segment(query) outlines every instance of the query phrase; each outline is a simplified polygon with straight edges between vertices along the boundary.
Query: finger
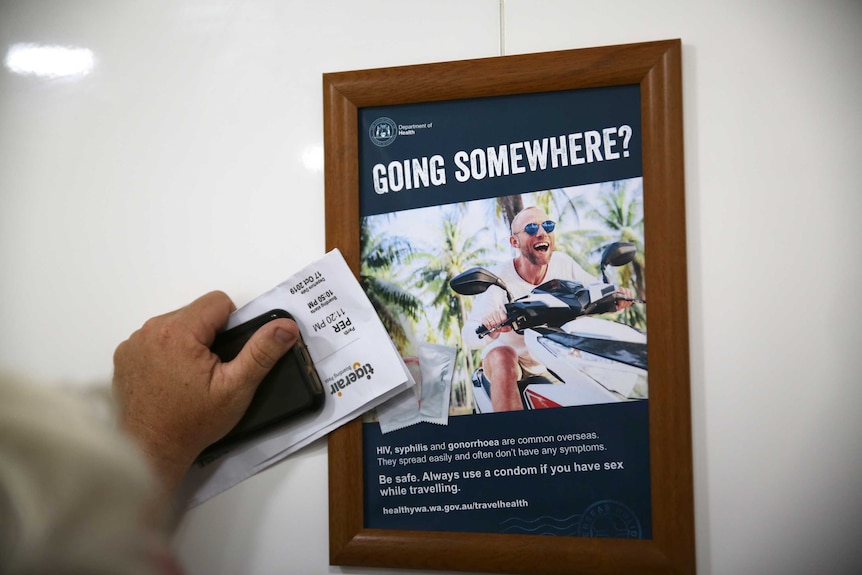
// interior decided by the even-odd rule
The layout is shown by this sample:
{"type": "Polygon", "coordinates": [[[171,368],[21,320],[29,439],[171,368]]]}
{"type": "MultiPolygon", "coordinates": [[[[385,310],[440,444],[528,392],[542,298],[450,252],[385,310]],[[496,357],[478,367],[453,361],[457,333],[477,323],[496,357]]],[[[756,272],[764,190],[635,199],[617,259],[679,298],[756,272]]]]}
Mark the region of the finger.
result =
{"type": "Polygon", "coordinates": [[[208,347],[212,345],[216,335],[225,325],[231,313],[237,309],[230,298],[223,291],[212,291],[200,297],[177,312],[177,319],[186,325],[198,341],[208,347]]]}
{"type": "Polygon", "coordinates": [[[247,388],[253,391],[279,360],[296,342],[299,336],[298,326],[293,320],[285,319],[278,319],[269,322],[257,330],[234,359],[223,366],[226,381],[231,385],[243,388],[247,388]]]}

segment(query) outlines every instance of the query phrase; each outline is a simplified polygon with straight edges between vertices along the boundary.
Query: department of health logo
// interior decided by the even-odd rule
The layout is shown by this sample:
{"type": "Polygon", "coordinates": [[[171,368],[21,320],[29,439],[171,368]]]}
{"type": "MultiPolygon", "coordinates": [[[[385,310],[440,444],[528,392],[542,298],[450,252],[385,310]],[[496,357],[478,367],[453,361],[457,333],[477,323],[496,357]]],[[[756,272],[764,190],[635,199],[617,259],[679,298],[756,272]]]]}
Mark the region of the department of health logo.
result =
{"type": "Polygon", "coordinates": [[[369,137],[373,144],[379,147],[384,147],[389,145],[396,139],[398,131],[396,123],[391,119],[387,117],[380,117],[373,122],[369,130],[369,137]]]}

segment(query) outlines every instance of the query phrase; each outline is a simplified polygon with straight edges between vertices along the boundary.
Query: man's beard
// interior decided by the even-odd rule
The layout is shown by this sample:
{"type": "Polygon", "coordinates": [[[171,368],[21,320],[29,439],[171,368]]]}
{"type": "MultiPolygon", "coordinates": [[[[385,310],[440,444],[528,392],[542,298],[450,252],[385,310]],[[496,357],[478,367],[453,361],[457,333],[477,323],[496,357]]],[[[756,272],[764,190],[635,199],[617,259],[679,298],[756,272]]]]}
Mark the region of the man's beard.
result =
{"type": "Polygon", "coordinates": [[[537,251],[531,247],[523,254],[532,265],[540,266],[548,264],[554,247],[550,244],[548,248],[545,252],[537,251]]]}

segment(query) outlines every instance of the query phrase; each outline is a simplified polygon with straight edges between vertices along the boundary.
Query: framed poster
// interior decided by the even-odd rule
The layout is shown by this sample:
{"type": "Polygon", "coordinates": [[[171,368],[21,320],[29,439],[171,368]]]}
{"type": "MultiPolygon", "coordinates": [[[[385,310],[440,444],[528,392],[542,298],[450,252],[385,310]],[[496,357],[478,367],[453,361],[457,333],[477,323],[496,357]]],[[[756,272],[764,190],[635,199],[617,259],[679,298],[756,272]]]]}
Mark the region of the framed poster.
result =
{"type": "Polygon", "coordinates": [[[691,573],[695,572],[688,350],[680,41],[656,42],[323,75],[327,249],[341,248],[409,367],[413,365],[422,410],[433,411],[443,392],[448,413],[442,419],[417,416],[394,425],[374,413],[348,424],[329,436],[330,556],[332,564],[514,573],[691,573]]]}

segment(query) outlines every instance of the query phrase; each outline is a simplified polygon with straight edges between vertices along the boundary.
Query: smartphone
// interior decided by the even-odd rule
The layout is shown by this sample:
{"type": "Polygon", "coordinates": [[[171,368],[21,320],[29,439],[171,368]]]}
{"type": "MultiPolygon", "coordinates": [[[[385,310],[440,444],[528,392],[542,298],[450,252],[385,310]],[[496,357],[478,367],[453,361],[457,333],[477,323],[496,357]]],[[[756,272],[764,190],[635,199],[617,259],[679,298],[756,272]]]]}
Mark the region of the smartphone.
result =
{"type": "MultiPolygon", "coordinates": [[[[302,414],[317,411],[323,406],[325,396],[322,384],[300,333],[298,341],[276,364],[259,385],[247,410],[235,427],[224,437],[204,450],[198,458],[198,462],[204,463],[237,442],[246,440],[275,425],[292,419],[302,414]]],[[[281,309],[273,309],[244,323],[218,334],[210,349],[223,361],[228,362],[235,358],[246,343],[259,328],[274,319],[283,318],[294,319],[289,313],[281,309]]]]}

